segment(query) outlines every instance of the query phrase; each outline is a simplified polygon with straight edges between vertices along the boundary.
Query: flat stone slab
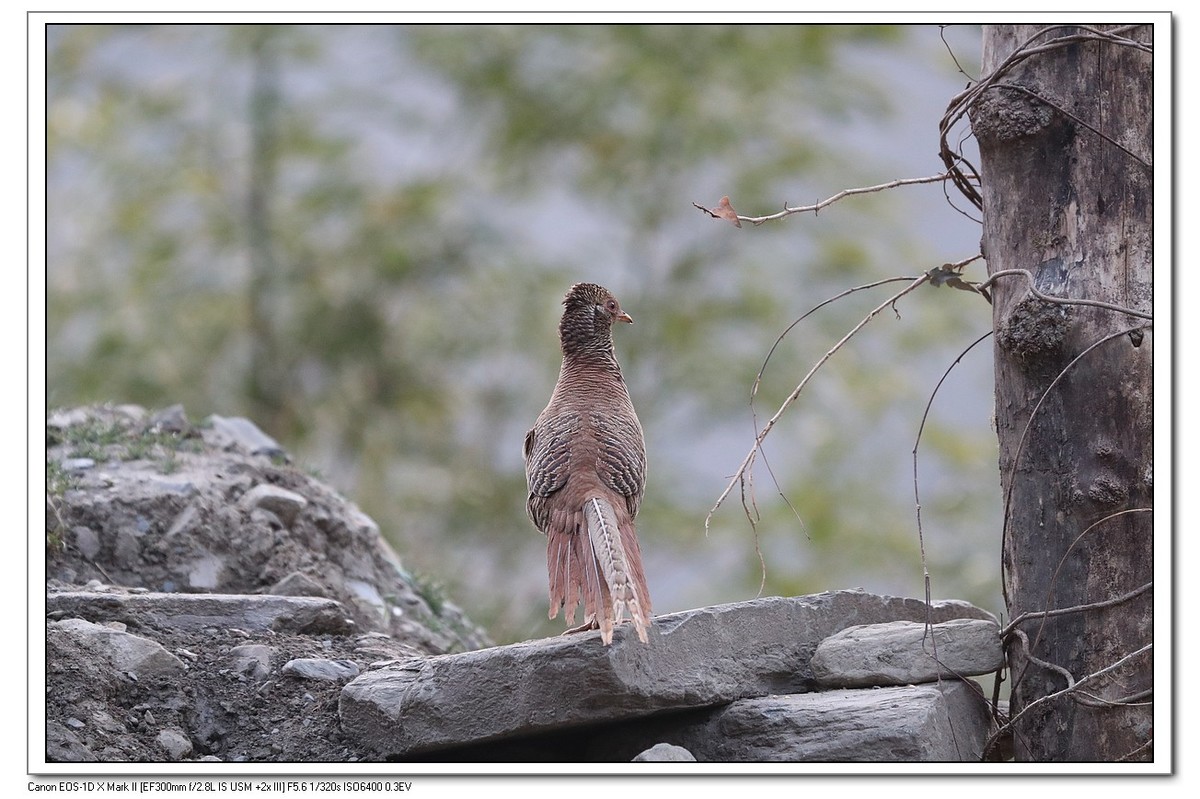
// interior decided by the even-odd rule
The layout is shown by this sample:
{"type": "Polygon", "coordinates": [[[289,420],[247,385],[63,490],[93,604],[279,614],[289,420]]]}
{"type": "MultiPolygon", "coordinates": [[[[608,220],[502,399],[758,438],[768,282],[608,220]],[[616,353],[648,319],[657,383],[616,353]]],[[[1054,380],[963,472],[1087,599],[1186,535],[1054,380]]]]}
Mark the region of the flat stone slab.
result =
{"type": "Polygon", "coordinates": [[[326,598],[261,595],[94,592],[83,591],[47,594],[46,614],[60,617],[71,616],[97,622],[120,621],[133,625],[194,630],[212,627],[318,634],[350,634],[356,629],[338,601],[326,598]]]}
{"type": "Polygon", "coordinates": [[[870,625],[856,625],[833,634],[818,645],[811,662],[815,678],[822,687],[861,687],[903,685],[934,682],[940,678],[980,675],[998,671],[1004,663],[998,624],[989,620],[975,619],[954,619],[927,626],[921,622],[899,621],[870,625]]]}
{"type": "Polygon", "coordinates": [[[901,620],[939,622],[954,618],[994,619],[989,613],[962,601],[936,602],[929,608],[920,600],[879,596],[860,591],[842,591],[788,598],[773,597],[670,614],[654,619],[648,646],[639,643],[627,625],[617,628],[612,647],[603,647],[596,631],[455,654],[401,661],[358,676],[342,690],[339,708],[343,730],[351,739],[385,757],[400,758],[448,748],[652,715],[657,713],[729,703],[742,698],[816,690],[810,659],[819,642],[846,626],[901,620]]]}
{"type": "Polygon", "coordinates": [[[645,728],[631,731],[631,737],[605,736],[589,755],[598,760],[627,760],[651,740],[686,748],[700,762],[978,762],[991,727],[986,704],[977,686],[952,679],[940,684],[870,689],[843,689],[821,692],[745,699],[717,709],[683,714],[681,718],[662,717],[650,720],[645,728]]]}
{"type": "Polygon", "coordinates": [[[48,624],[46,636],[65,635],[73,637],[84,648],[94,653],[114,671],[141,681],[154,678],[165,679],[177,679],[187,670],[182,662],[157,642],[120,630],[97,624],[78,618],[72,618],[48,624]]]}

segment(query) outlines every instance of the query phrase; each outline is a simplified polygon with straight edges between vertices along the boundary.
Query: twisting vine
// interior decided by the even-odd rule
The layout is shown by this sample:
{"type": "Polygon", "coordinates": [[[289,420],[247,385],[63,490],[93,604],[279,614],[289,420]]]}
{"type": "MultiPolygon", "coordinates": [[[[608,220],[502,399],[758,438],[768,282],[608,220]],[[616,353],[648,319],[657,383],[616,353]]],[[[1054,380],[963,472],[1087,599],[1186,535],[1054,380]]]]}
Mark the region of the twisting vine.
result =
{"type": "MultiPolygon", "coordinates": [[[[1019,461],[1022,454],[1034,421],[1047,398],[1070,371],[1076,365],[1099,347],[1110,341],[1128,335],[1133,332],[1151,328],[1152,324],[1140,324],[1111,333],[1094,342],[1082,351],[1061,370],[1042,393],[1027,419],[1013,456],[1014,464],[1019,461]]],[[[1001,552],[1007,545],[1007,540],[1013,492],[1016,480],[1010,480],[1005,492],[1001,533],[1001,552]]],[[[1002,560],[1002,584],[1006,606],[1011,604],[1007,591],[1007,581],[1004,577],[1002,560]]]]}
{"type": "Polygon", "coordinates": [[[1146,53],[1153,53],[1153,45],[1123,35],[1142,25],[1126,25],[1107,30],[1078,25],[1052,25],[1041,29],[1025,41],[990,73],[970,85],[952,98],[939,124],[939,156],[946,167],[948,178],[979,211],[983,208],[982,196],[978,189],[980,172],[962,155],[961,146],[952,148],[949,142],[950,134],[975,105],[985,92],[1002,89],[1017,89],[1058,112],[1066,115],[1105,141],[1115,146],[1139,163],[1148,168],[1152,166],[1152,159],[1134,153],[1094,126],[1071,114],[1047,98],[1027,88],[1003,82],[1004,77],[1019,64],[1032,56],[1083,42],[1105,42],[1113,45],[1133,48],[1146,53]],[[1040,41],[1054,32],[1063,29],[1075,31],[1046,41],[1040,41]]]}

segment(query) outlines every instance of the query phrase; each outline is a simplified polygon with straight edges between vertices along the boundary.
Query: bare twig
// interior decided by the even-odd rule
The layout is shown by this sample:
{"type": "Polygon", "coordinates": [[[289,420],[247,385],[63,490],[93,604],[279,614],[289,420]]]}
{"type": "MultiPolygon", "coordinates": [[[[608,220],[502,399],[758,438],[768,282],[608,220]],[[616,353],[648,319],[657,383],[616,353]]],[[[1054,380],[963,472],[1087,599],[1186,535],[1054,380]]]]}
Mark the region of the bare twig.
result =
{"type": "Polygon", "coordinates": [[[1116,759],[1114,762],[1122,762],[1128,760],[1143,751],[1153,746],[1153,738],[1150,738],[1144,743],[1116,759]]]}
{"type": "Polygon", "coordinates": [[[950,45],[945,38],[945,29],[949,26],[945,25],[939,25],[939,37],[961,75],[966,76],[970,81],[975,79],[968,75],[959,62],[950,45]]]}
{"type": "Polygon", "coordinates": [[[1016,630],[1020,624],[1028,620],[1053,617],[1115,606],[1135,598],[1153,588],[1153,580],[1135,589],[1112,598],[1096,602],[1042,611],[1027,611],[1022,613],[1001,630],[1001,637],[1004,637],[1016,630]]]}
{"type": "Polygon", "coordinates": [[[1076,682],[1072,674],[1065,668],[1037,657],[1033,653],[1031,645],[1025,632],[1018,628],[1012,631],[1012,635],[1020,640],[1025,650],[1025,656],[1028,661],[1042,667],[1043,668],[1057,673],[1065,679],[1068,688],[1073,688],[1076,682]]]}
{"type": "MultiPolygon", "coordinates": [[[[821,308],[853,293],[893,282],[913,281],[919,278],[915,276],[903,276],[880,280],[847,289],[817,304],[792,322],[777,338],[771,347],[757,373],[750,394],[750,404],[752,415],[753,428],[757,440],[758,432],[758,418],[755,402],[766,368],[776,350],[783,340],[798,324],[821,308]]],[[[759,452],[779,494],[805,530],[805,536],[809,537],[805,524],[801,515],[784,493],[770,465],[764,450],[760,448],[759,452]]],[[[756,521],[759,517],[752,490],[748,506],[746,499],[745,483],[742,492],[742,504],[752,527],[755,531],[756,551],[758,546],[757,532],[755,528],[756,521]]],[[[752,486],[753,480],[748,478],[745,482],[752,486]]],[[[763,557],[759,551],[760,562],[763,557]]],[[[765,576],[765,562],[763,568],[765,576]]]]}
{"type": "Polygon", "coordinates": [[[1149,643],[1106,666],[1073,682],[1069,687],[1060,690],[1043,696],[1029,703],[996,730],[989,738],[988,744],[984,746],[985,751],[990,749],[994,741],[1011,730],[1020,718],[1038,706],[1073,693],[1089,682],[1120,667],[1129,661],[1153,649],[1153,643],[1149,643]]]}
{"type": "Polygon", "coordinates": [[[753,492],[753,484],[750,480],[742,483],[741,492],[741,500],[744,512],[750,523],[754,538],[755,552],[760,562],[760,585],[756,596],[761,596],[765,586],[767,572],[765,562],[757,529],[757,522],[760,517],[753,492]],[[747,488],[749,488],[749,496],[747,496],[747,488]]]}
{"type": "MultiPolygon", "coordinates": [[[[760,449],[760,454],[762,458],[764,467],[766,468],[770,476],[778,494],[783,501],[792,512],[801,526],[805,534],[806,538],[811,539],[804,521],[799,512],[788,498],[782,488],[767,458],[765,449],[760,449]]],[[[755,415],[755,431],[757,435],[757,418],[755,415]]]]}
{"type": "Polygon", "coordinates": [[[845,189],[831,196],[812,205],[790,207],[785,200],[783,210],[774,214],[755,217],[739,215],[738,220],[747,221],[757,226],[795,214],[809,212],[816,214],[821,210],[847,197],[883,191],[903,186],[936,183],[943,182],[951,178],[947,172],[941,174],[917,178],[898,179],[885,183],[872,186],[845,189]]]}
{"type": "Polygon", "coordinates": [[[925,599],[928,608],[931,601],[931,586],[925,551],[923,530],[921,516],[921,504],[918,479],[918,450],[927,419],[934,399],[950,372],[974,347],[993,334],[989,331],[977,339],[964,349],[947,369],[939,380],[930,396],[922,416],[912,452],[913,458],[913,481],[917,528],[924,581],[925,599]]]}
{"type": "MultiPolygon", "coordinates": [[[[885,279],[847,289],[817,304],[791,323],[775,340],[756,375],[750,394],[750,403],[753,427],[757,439],[759,433],[758,418],[755,401],[765,370],[775,351],[785,338],[798,324],[821,308],[853,293],[893,282],[912,281],[919,279],[914,276],[904,276],[885,279]]],[[[756,552],[758,552],[764,575],[760,591],[765,584],[765,564],[758,546],[756,522],[759,517],[752,490],[753,480],[749,476],[744,482],[741,491],[743,508],[755,534],[756,552]],[[752,486],[748,505],[746,488],[747,484],[752,486]]],[[[800,514],[784,493],[770,465],[764,450],[760,448],[759,452],[780,496],[792,511],[808,536],[806,526],[800,514]]]]}
{"type": "Polygon", "coordinates": [[[708,529],[712,516],[723,503],[738,482],[744,483],[764,440],[787,409],[796,399],[817,371],[851,338],[879,313],[929,280],[929,275],[922,275],[914,280],[906,287],[876,307],[830,349],[809,371],[756,436],[754,443],[749,452],[733,475],[729,483],[710,510],[705,520],[705,529],[708,529]]]}
{"type": "MultiPolygon", "coordinates": [[[[1152,512],[1153,508],[1134,508],[1111,513],[1092,523],[1077,535],[1063,553],[1049,581],[1049,585],[1043,605],[1046,609],[1051,606],[1058,583],[1058,578],[1071,553],[1080,542],[1096,528],[1111,520],[1131,513],[1152,512]]],[[[1115,598],[1085,605],[1078,605],[1067,608],[1033,613],[1033,617],[1041,619],[1042,623],[1038,628],[1033,647],[1040,643],[1047,619],[1070,612],[1109,607],[1129,600],[1153,586],[1152,581],[1139,588],[1115,598]]],[[[1012,688],[1015,689],[1022,681],[1027,669],[1014,676],[1012,688]]],[[[1017,620],[1023,620],[1027,614],[1022,613],[1017,620]]]]}
{"type": "Polygon", "coordinates": [[[1082,691],[1078,692],[1075,696],[1075,701],[1080,704],[1095,707],[1145,706],[1154,704],[1152,698],[1154,689],[1146,689],[1141,691],[1115,699],[1110,699],[1082,691]],[[1142,701],[1147,699],[1151,701],[1142,701]]]}
{"type": "MultiPolygon", "coordinates": [[[[917,276],[899,276],[884,279],[846,289],[830,297],[814,306],[791,323],[777,338],[768,352],[752,386],[750,396],[752,413],[754,409],[754,400],[757,394],[765,370],[774,352],[784,339],[798,324],[823,307],[851,294],[856,292],[873,288],[895,282],[910,282],[921,279],[917,276]]],[[[757,434],[757,417],[755,413],[755,430],[757,434]]]]}
{"type": "Polygon", "coordinates": [[[1033,276],[1030,271],[1023,269],[1008,269],[997,271],[991,274],[987,280],[975,287],[981,290],[988,288],[998,277],[1019,276],[1026,278],[1031,294],[1044,302],[1065,305],[1076,305],[1096,307],[1144,319],[1153,320],[1153,315],[1148,313],[1110,303],[1094,300],[1057,297],[1045,294],[1036,288],[1033,276]]]}

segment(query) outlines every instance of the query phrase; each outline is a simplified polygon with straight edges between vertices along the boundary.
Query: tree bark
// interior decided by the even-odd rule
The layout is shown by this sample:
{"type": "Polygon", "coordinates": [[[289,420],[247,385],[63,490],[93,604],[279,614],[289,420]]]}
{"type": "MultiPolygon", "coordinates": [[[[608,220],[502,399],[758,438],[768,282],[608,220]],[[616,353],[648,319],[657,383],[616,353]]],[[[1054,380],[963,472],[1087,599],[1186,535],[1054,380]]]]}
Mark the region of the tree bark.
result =
{"type": "MultiPolygon", "coordinates": [[[[1046,302],[1032,293],[1101,302],[1147,314],[1152,310],[1152,59],[1149,53],[1075,26],[984,26],[983,75],[1000,68],[1004,75],[972,106],[970,123],[979,143],[983,215],[983,250],[990,273],[1023,269],[1030,275],[1000,276],[992,286],[995,340],[996,418],[1005,509],[1003,577],[1009,619],[1022,619],[1007,639],[1014,758],[1029,761],[1153,760],[1152,335],[1149,319],[1111,308],[1046,302]],[[1052,47],[1005,64],[1015,52],[1054,43],[1052,47]],[[1108,604],[1051,615],[1042,612],[1097,604],[1108,604]]],[[[1151,27],[1120,28],[1120,35],[1150,45],[1151,27]]]]}

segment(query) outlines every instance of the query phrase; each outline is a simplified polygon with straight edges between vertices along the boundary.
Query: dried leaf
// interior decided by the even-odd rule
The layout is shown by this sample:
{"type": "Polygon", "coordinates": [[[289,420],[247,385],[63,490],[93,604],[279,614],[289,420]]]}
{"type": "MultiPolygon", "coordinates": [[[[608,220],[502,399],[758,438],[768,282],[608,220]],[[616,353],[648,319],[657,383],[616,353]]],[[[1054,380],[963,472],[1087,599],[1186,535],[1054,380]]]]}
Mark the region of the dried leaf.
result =
{"type": "Polygon", "coordinates": [[[736,227],[741,228],[741,223],[736,212],[733,208],[731,204],[728,196],[723,196],[714,212],[712,212],[714,216],[726,219],[732,222],[736,227]]]}
{"type": "Polygon", "coordinates": [[[951,264],[945,264],[940,267],[928,270],[927,275],[929,276],[931,285],[937,287],[944,286],[980,294],[990,303],[990,297],[987,292],[980,289],[974,284],[963,280],[956,267],[951,264]]]}
{"type": "Polygon", "coordinates": [[[933,286],[939,287],[948,283],[953,280],[960,279],[959,274],[951,264],[943,264],[942,266],[930,269],[927,273],[933,286]]]}

